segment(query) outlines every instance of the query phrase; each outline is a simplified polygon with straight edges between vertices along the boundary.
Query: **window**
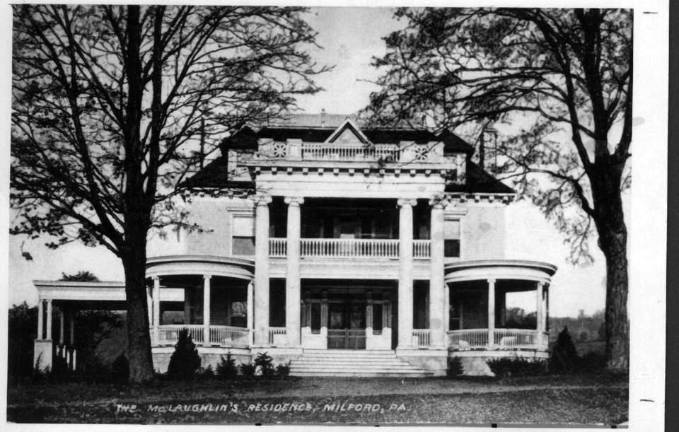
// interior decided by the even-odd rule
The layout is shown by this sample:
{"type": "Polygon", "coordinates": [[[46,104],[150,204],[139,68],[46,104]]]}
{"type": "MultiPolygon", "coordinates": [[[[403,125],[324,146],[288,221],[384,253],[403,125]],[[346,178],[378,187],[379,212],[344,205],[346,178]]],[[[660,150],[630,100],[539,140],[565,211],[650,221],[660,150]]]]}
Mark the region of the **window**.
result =
{"type": "Polygon", "coordinates": [[[444,257],[460,257],[460,220],[444,220],[444,257]]]}
{"type": "Polygon", "coordinates": [[[250,216],[244,216],[234,215],[233,219],[232,234],[232,255],[255,255],[254,219],[250,216]]]}

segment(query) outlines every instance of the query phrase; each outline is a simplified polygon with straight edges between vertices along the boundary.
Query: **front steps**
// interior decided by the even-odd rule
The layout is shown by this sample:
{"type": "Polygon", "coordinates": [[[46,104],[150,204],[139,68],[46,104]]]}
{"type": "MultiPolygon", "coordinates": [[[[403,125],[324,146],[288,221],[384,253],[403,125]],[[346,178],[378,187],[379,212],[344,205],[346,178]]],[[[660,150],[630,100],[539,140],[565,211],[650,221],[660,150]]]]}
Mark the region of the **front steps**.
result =
{"type": "Polygon", "coordinates": [[[305,349],[301,357],[291,362],[290,375],[303,377],[322,376],[345,377],[419,377],[432,376],[432,372],[419,368],[397,357],[394,351],[388,350],[335,350],[305,349]]]}

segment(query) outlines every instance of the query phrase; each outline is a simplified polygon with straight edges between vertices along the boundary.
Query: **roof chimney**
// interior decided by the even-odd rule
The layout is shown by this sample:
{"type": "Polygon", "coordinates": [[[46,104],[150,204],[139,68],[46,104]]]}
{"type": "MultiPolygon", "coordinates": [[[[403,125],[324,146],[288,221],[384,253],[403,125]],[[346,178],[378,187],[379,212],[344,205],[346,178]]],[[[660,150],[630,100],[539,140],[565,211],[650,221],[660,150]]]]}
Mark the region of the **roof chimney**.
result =
{"type": "Polygon", "coordinates": [[[326,112],[324,108],[322,108],[321,111],[321,120],[320,118],[321,127],[324,127],[326,122],[326,112]]]}

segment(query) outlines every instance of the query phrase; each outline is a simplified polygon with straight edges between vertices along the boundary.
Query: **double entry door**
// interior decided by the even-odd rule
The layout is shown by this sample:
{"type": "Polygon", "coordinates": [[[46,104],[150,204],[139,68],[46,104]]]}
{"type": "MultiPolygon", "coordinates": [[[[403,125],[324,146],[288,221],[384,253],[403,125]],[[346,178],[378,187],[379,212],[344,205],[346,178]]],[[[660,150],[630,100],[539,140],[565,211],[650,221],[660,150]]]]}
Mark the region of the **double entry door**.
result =
{"type": "Polygon", "coordinates": [[[366,309],[367,303],[365,300],[353,299],[347,299],[342,301],[332,301],[328,303],[328,320],[327,327],[328,341],[327,345],[328,349],[366,349],[366,309]]]}

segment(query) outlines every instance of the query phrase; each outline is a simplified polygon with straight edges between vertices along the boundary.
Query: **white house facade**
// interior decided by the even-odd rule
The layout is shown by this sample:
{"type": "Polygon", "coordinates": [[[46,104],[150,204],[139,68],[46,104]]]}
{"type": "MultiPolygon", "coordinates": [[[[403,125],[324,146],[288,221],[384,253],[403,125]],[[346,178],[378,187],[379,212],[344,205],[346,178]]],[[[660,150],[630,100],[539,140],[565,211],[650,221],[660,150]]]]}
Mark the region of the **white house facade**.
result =
{"type": "MultiPolygon", "coordinates": [[[[409,376],[443,375],[450,357],[480,359],[513,356],[546,358],[549,283],[557,268],[548,263],[513,259],[506,241],[505,208],[515,193],[470,160],[473,148],[451,133],[435,134],[424,129],[370,128],[346,118],[336,122],[321,115],[300,117],[305,122],[244,128],[223,143],[221,154],[185,183],[190,193],[189,215],[203,230],[150,239],[147,267],[149,318],[155,368],[164,373],[180,329],[187,328],[207,366],[229,352],[239,362],[249,362],[257,353],[266,352],[278,363],[290,361],[292,375],[409,376]],[[517,292],[534,292],[536,316],[534,328],[512,328],[507,319],[506,295],[517,292]]],[[[34,281],[40,297],[36,361],[49,366],[53,355],[64,356],[73,367],[78,354],[73,347],[73,318],[78,310],[93,308],[124,309],[123,283],[34,281]]]]}

